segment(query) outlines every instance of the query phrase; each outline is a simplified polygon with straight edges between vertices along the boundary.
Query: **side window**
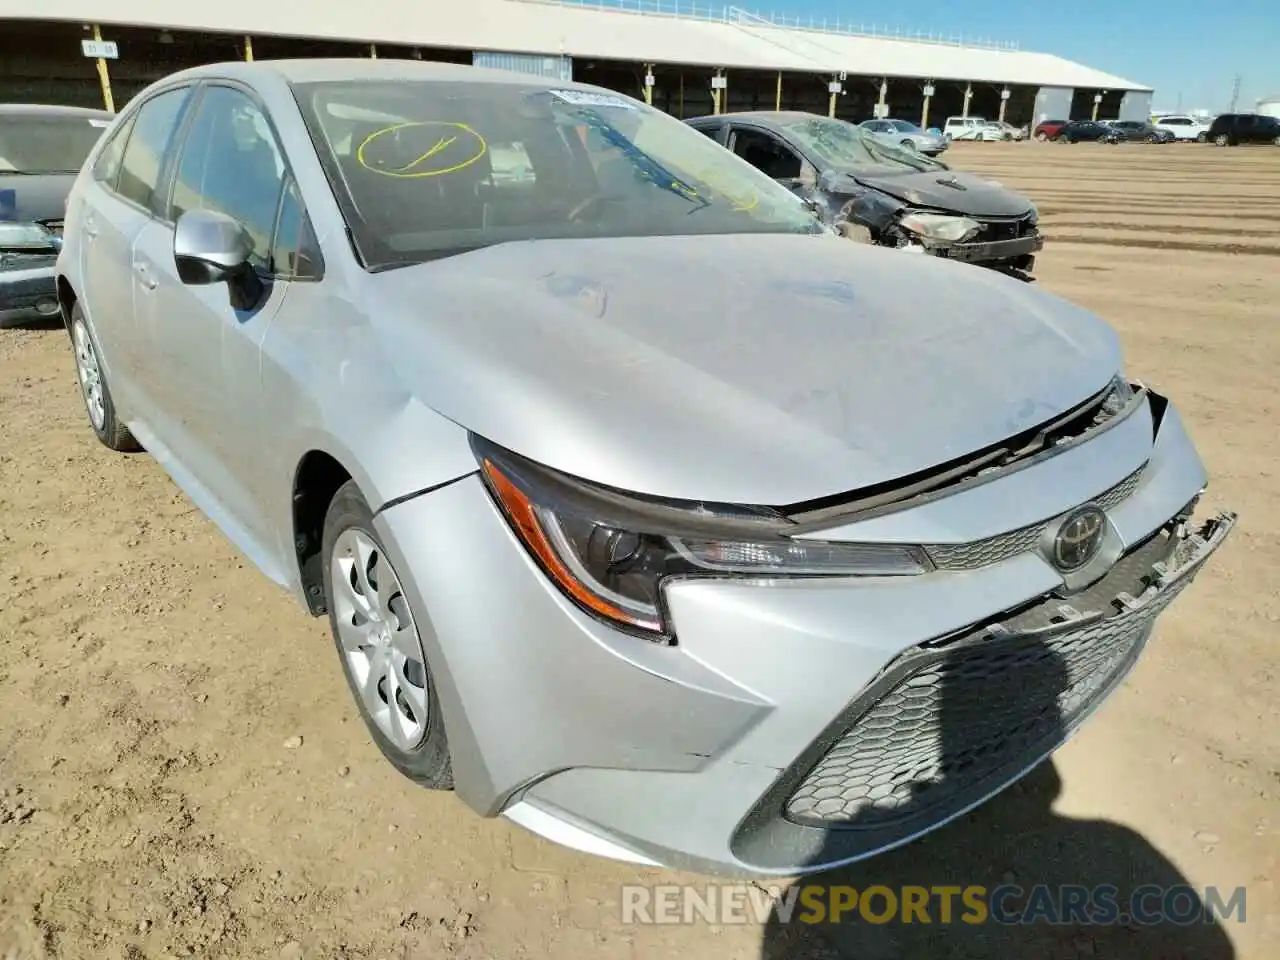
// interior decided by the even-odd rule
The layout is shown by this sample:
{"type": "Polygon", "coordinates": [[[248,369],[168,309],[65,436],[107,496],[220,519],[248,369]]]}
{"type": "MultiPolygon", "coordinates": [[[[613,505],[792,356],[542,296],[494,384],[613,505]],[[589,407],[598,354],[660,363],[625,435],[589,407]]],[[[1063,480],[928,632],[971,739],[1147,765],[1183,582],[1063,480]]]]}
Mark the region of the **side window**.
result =
{"type": "Polygon", "coordinates": [[[309,217],[306,212],[296,183],[290,178],[284,188],[273,239],[270,262],[271,273],[283,279],[317,279],[323,274],[322,259],[309,217]]]}
{"type": "Polygon", "coordinates": [[[92,175],[95,180],[112,190],[116,189],[116,185],[126,144],[136,117],[135,113],[124,120],[110,136],[100,151],[95,162],[92,175]]]}
{"type": "Polygon", "coordinates": [[[234,218],[247,229],[255,244],[249,261],[260,268],[269,269],[273,228],[284,183],[284,160],[263,114],[247,95],[230,87],[212,86],[205,90],[185,141],[177,168],[169,215],[175,222],[182,214],[194,210],[216,211],[234,218]]]}
{"type": "Polygon", "coordinates": [[[169,144],[181,118],[183,108],[190,93],[188,87],[159,94],[142,105],[133,124],[120,165],[117,192],[123,197],[145,207],[153,212],[159,212],[156,193],[162,177],[165,157],[169,144]]]}
{"type": "Polygon", "coordinates": [[[732,151],[773,179],[799,179],[802,174],[802,160],[792,150],[766,133],[749,129],[736,129],[733,135],[732,151]]]}
{"type": "Polygon", "coordinates": [[[693,127],[696,130],[711,139],[718,141],[720,129],[718,125],[714,124],[701,124],[693,127]]]}

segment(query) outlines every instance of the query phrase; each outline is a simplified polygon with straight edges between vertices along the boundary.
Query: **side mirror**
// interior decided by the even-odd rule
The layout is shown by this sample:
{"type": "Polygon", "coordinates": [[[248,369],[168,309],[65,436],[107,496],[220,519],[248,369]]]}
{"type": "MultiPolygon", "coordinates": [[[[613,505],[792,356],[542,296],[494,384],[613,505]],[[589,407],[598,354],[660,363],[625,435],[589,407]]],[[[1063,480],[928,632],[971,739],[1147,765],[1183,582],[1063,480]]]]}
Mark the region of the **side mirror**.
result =
{"type": "Polygon", "coordinates": [[[233,308],[240,310],[252,309],[260,301],[264,286],[249,261],[254,246],[252,237],[241,223],[232,217],[215,211],[193,210],[183,214],[177,221],[174,238],[174,258],[179,278],[187,285],[228,284],[233,308]]]}

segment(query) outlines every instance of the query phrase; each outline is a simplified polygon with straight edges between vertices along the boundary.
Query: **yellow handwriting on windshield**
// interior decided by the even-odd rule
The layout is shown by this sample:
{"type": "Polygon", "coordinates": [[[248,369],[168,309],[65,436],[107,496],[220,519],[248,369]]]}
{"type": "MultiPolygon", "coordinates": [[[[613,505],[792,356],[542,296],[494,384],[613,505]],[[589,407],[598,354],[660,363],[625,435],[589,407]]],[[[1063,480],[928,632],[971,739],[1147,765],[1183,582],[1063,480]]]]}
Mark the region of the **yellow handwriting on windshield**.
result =
{"type": "Polygon", "coordinates": [[[385,176],[401,178],[424,178],[457,172],[480,160],[488,150],[486,140],[466,123],[439,121],[414,121],[391,125],[374,131],[363,139],[356,151],[357,162],[366,169],[385,176]]]}

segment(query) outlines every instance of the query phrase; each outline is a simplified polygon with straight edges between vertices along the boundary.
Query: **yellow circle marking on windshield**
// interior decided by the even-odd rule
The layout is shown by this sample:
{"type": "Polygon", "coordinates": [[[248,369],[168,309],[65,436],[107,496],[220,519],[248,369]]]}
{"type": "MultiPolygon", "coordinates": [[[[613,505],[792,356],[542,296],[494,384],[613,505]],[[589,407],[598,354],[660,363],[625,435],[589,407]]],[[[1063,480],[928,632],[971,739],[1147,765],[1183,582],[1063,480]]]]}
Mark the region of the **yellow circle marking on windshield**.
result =
{"type": "Polygon", "coordinates": [[[367,170],[386,176],[401,178],[422,178],[443,175],[459,171],[482,159],[488,148],[485,139],[471,127],[463,123],[440,121],[416,121],[396,124],[374,131],[363,140],[356,151],[357,162],[367,170]],[[427,149],[400,167],[389,167],[367,157],[366,151],[381,138],[405,130],[429,128],[439,128],[439,132],[433,143],[429,136],[422,140],[427,149]]]}

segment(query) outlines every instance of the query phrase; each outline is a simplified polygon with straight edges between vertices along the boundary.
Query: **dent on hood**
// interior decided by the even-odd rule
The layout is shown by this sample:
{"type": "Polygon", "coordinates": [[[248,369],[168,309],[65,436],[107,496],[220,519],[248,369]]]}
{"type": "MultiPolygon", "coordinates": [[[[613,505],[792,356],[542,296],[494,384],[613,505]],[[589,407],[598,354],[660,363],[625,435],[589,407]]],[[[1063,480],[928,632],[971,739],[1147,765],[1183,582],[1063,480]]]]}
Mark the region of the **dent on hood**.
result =
{"type": "Polygon", "coordinates": [[[535,461],[599,483],[662,497],[753,504],[789,505],[889,481],[979,449],[1063,412],[1103,387],[1119,367],[1114,333],[1093,315],[994,272],[826,237],[735,235],[548,241],[503,245],[372,277],[371,319],[401,380],[437,413],[535,461]]]}

